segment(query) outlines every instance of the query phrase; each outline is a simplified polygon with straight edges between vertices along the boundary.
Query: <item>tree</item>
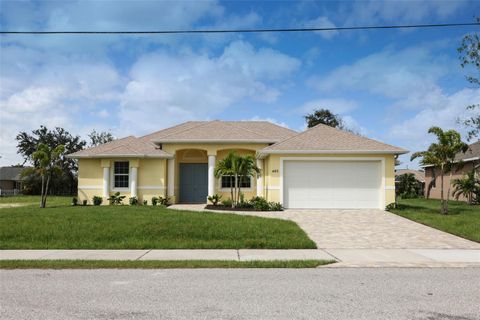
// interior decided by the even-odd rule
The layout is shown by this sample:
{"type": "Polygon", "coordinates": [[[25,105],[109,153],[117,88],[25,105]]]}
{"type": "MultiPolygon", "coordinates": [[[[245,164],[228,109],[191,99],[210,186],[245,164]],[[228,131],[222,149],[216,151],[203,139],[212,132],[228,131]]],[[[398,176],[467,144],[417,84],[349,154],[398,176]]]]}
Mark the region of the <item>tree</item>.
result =
{"type": "Polygon", "coordinates": [[[475,195],[479,193],[480,189],[480,181],[476,178],[474,169],[470,172],[462,178],[453,180],[454,191],[453,195],[457,201],[462,194],[467,200],[468,204],[472,204],[480,199],[476,199],[475,195]]]}
{"type": "Polygon", "coordinates": [[[439,172],[441,180],[441,214],[448,214],[448,203],[450,191],[450,187],[448,188],[447,199],[444,199],[444,175],[448,173],[452,173],[455,162],[455,155],[460,152],[466,152],[468,149],[468,145],[461,141],[461,136],[457,131],[453,130],[444,131],[438,127],[431,127],[427,132],[436,135],[438,142],[433,143],[429,146],[428,150],[414,153],[411,157],[411,161],[417,158],[421,158],[420,165],[432,165],[439,169],[439,172]]]}
{"type": "Polygon", "coordinates": [[[244,178],[247,177],[260,174],[260,170],[256,164],[256,161],[254,157],[250,155],[245,155],[247,156],[240,156],[238,160],[238,172],[237,176],[239,177],[238,186],[238,191],[237,196],[236,203],[239,203],[240,199],[241,190],[241,186],[244,178]]]}
{"type": "Polygon", "coordinates": [[[48,194],[48,190],[50,186],[50,182],[52,175],[56,172],[61,171],[61,157],[65,149],[63,145],[59,145],[54,148],[49,147],[45,144],[41,143],[35,152],[33,152],[32,157],[35,163],[35,167],[30,169],[35,171],[41,178],[41,200],[40,207],[45,209],[48,194]]]}
{"type": "MultiPolygon", "coordinates": [[[[35,168],[38,164],[38,160],[33,158],[33,154],[38,148],[40,144],[46,145],[53,150],[59,145],[64,145],[65,152],[61,154],[60,163],[61,171],[57,172],[52,175],[51,179],[55,181],[53,191],[56,193],[64,193],[75,194],[77,185],[76,180],[76,173],[78,169],[76,160],[65,157],[65,154],[71,153],[82,150],[87,143],[78,136],[73,136],[63,128],[57,127],[53,130],[49,130],[46,126],[42,126],[38,129],[34,130],[30,133],[24,131],[19,133],[16,137],[17,143],[17,152],[24,157],[24,164],[29,161],[35,168]]],[[[32,179],[29,181],[38,181],[41,179],[32,179]]],[[[30,186],[31,189],[38,189],[34,186],[30,186]]],[[[37,174],[34,171],[31,175],[37,174]]]]}
{"type": "Polygon", "coordinates": [[[324,124],[335,128],[342,129],[346,129],[342,119],[340,115],[332,113],[330,110],[321,108],[316,110],[312,113],[305,116],[307,123],[308,128],[311,128],[319,124],[324,124]]]}
{"type": "Polygon", "coordinates": [[[215,177],[220,178],[223,176],[230,176],[230,188],[232,204],[232,208],[238,204],[240,200],[242,179],[245,177],[251,176],[255,174],[260,174],[260,169],[256,166],[254,158],[250,155],[242,156],[237,155],[235,152],[230,152],[226,157],[218,162],[215,168],[214,173],[215,177]]]}
{"type": "MultiPolygon", "coordinates": [[[[232,208],[235,206],[234,201],[235,197],[234,192],[234,185],[233,181],[234,177],[234,166],[236,167],[237,166],[236,161],[237,163],[237,156],[235,152],[230,152],[226,157],[218,162],[215,168],[214,173],[214,174],[216,178],[220,178],[223,176],[229,176],[230,178],[230,189],[232,204],[232,208]]],[[[235,185],[236,187],[236,182],[235,185]]]]}
{"type": "Polygon", "coordinates": [[[88,136],[90,139],[90,146],[92,147],[109,142],[114,140],[116,138],[109,132],[98,132],[94,129],[88,136]]]}
{"type": "Polygon", "coordinates": [[[414,198],[418,196],[420,192],[420,184],[418,180],[416,179],[414,174],[410,173],[406,173],[397,177],[397,184],[396,189],[397,195],[399,195],[403,198],[414,198]]]}
{"type": "MultiPolygon", "coordinates": [[[[463,37],[461,45],[457,50],[459,54],[461,68],[469,66],[473,67],[477,74],[475,75],[467,75],[467,81],[476,87],[480,87],[480,38],[479,34],[475,32],[475,33],[468,34],[463,37]]],[[[469,118],[458,121],[463,123],[466,127],[470,129],[468,133],[468,140],[469,140],[480,135],[480,111],[475,113],[476,110],[480,110],[480,104],[474,104],[466,107],[468,111],[473,109],[474,115],[469,118]]],[[[480,17],[476,17],[476,21],[480,23],[480,17]]]]}

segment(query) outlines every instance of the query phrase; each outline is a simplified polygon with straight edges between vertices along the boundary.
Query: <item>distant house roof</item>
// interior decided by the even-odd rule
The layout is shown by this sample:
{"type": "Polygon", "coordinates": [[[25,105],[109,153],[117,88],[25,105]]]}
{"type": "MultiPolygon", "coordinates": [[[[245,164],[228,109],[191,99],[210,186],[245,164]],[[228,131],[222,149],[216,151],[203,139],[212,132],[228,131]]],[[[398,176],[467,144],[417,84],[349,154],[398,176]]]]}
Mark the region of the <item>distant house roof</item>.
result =
{"type": "Polygon", "coordinates": [[[10,167],[0,167],[0,180],[16,181],[20,181],[22,180],[21,176],[21,172],[25,169],[30,167],[28,167],[8,166],[10,167]]]}
{"type": "Polygon", "coordinates": [[[404,174],[410,173],[414,175],[416,179],[417,180],[423,183],[425,182],[425,173],[424,171],[409,169],[396,169],[395,172],[395,177],[397,177],[404,174]]]}
{"type": "Polygon", "coordinates": [[[68,155],[71,158],[106,158],[114,156],[117,157],[129,157],[152,158],[170,158],[173,156],[158,148],[155,144],[154,144],[132,136],[128,136],[128,137],[116,140],[94,147],[82,150],[68,155]]]}
{"type": "Polygon", "coordinates": [[[308,153],[384,153],[400,154],[407,153],[407,150],[364,137],[342,130],[325,125],[320,124],[318,125],[287,139],[272,145],[261,150],[260,153],[268,154],[269,153],[286,153],[290,152],[295,153],[303,152],[308,153]]]}
{"type": "Polygon", "coordinates": [[[464,153],[460,152],[456,154],[455,160],[458,161],[468,161],[479,160],[480,158],[480,141],[478,141],[474,143],[469,145],[469,149],[464,153]]]}
{"type": "Polygon", "coordinates": [[[222,142],[251,143],[274,143],[285,139],[297,134],[297,132],[287,128],[265,121],[224,121],[214,120],[212,121],[191,121],[144,136],[139,139],[146,141],[152,141],[158,143],[193,143],[198,142],[203,143],[222,142]]]}

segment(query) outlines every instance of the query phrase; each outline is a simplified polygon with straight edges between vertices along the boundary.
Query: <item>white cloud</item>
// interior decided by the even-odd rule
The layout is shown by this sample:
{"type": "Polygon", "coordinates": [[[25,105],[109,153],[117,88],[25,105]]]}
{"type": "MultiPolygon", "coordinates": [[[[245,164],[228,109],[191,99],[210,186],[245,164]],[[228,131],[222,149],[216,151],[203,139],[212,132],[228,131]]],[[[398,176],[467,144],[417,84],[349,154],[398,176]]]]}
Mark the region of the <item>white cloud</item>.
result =
{"type": "Polygon", "coordinates": [[[227,46],[221,55],[216,57],[189,52],[178,54],[173,54],[162,51],[142,56],[133,66],[130,73],[130,78],[122,98],[122,106],[120,115],[123,128],[139,130],[146,132],[157,129],[159,127],[187,120],[201,118],[205,119],[223,110],[230,105],[244,98],[250,98],[263,101],[275,101],[280,92],[269,84],[272,81],[280,80],[298,68],[300,64],[298,60],[271,49],[263,48],[256,50],[250,44],[240,41],[236,41],[227,46]],[[141,129],[137,124],[142,123],[141,129]]]}
{"type": "MultiPolygon", "coordinates": [[[[304,27],[309,28],[335,28],[336,26],[328,17],[324,16],[320,16],[315,19],[310,20],[304,23],[304,27]]],[[[331,30],[333,31],[316,31],[315,33],[326,39],[330,39],[339,34],[339,32],[337,31],[331,30]]]]}
{"type": "Polygon", "coordinates": [[[438,89],[437,80],[449,72],[453,62],[448,61],[444,56],[433,56],[429,49],[425,47],[417,47],[401,50],[387,49],[360,59],[352,64],[339,67],[324,77],[315,76],[310,78],[308,83],[323,92],[340,93],[347,91],[365,91],[390,98],[402,98],[408,96],[414,99],[419,99],[412,96],[412,93],[428,93],[438,89]]]}
{"type": "Polygon", "coordinates": [[[467,7],[470,1],[463,1],[459,0],[453,1],[423,1],[419,0],[401,1],[381,1],[371,0],[369,1],[355,1],[353,4],[348,2],[348,7],[343,10],[345,18],[345,25],[374,25],[380,23],[404,24],[411,23],[423,22],[428,18],[437,18],[444,19],[453,15],[462,8],[467,7]]]}

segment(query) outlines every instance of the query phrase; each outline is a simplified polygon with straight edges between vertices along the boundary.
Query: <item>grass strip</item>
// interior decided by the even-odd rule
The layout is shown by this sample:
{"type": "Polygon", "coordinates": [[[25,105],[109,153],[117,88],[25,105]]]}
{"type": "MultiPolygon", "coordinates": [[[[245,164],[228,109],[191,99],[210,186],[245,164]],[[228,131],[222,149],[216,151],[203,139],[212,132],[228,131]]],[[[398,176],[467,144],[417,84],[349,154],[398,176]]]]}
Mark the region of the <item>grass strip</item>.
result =
{"type": "Polygon", "coordinates": [[[238,261],[216,260],[176,260],[168,261],[150,260],[140,261],[136,260],[132,261],[108,260],[0,260],[0,269],[184,269],[207,268],[312,268],[336,262],[332,260],[283,260],[261,261],[238,261]]]}

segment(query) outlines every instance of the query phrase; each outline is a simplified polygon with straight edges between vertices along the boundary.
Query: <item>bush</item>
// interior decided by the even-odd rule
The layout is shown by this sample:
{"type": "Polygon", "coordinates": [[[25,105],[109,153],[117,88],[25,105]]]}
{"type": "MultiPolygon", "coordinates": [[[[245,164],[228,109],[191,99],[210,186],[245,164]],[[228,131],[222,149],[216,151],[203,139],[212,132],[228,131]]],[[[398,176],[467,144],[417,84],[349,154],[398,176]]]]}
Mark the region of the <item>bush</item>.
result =
{"type": "Polygon", "coordinates": [[[222,200],[221,202],[224,206],[229,207],[233,206],[232,205],[232,200],[229,198],[222,200]]]}
{"type": "Polygon", "coordinates": [[[158,201],[160,205],[167,206],[170,204],[170,197],[166,196],[165,197],[159,196],[158,201]]]}
{"type": "Polygon", "coordinates": [[[283,207],[281,203],[279,202],[269,202],[269,211],[283,211],[284,208],[283,207]]]}
{"type": "Polygon", "coordinates": [[[72,206],[77,206],[78,202],[78,199],[75,197],[73,197],[72,200],[72,206]]]}
{"type": "Polygon", "coordinates": [[[391,211],[391,210],[396,208],[396,206],[397,208],[396,203],[392,203],[388,204],[385,208],[386,211],[391,211]]]}
{"type": "Polygon", "coordinates": [[[145,207],[148,203],[147,200],[143,200],[143,204],[145,207]]]}
{"type": "Polygon", "coordinates": [[[208,196],[208,201],[209,201],[215,206],[217,206],[220,201],[222,197],[222,195],[216,194],[215,194],[211,196],[208,196]]]}
{"type": "Polygon", "coordinates": [[[138,205],[139,203],[138,198],[136,197],[130,197],[129,200],[129,204],[133,206],[134,205],[138,205]]]}
{"type": "Polygon", "coordinates": [[[92,199],[93,204],[96,206],[101,205],[103,201],[103,198],[98,196],[94,196],[92,199]]]}
{"type": "Polygon", "coordinates": [[[85,206],[86,206],[88,201],[86,199],[82,201],[82,205],[85,206]]]}
{"type": "Polygon", "coordinates": [[[253,204],[251,202],[245,201],[241,201],[243,202],[239,202],[236,207],[239,208],[244,208],[249,209],[253,208],[253,204]]]}
{"type": "Polygon", "coordinates": [[[118,205],[122,204],[123,200],[126,196],[124,196],[120,195],[120,192],[116,192],[115,194],[111,195],[108,199],[110,205],[118,205]]]}
{"type": "Polygon", "coordinates": [[[270,206],[269,205],[268,201],[265,198],[256,196],[258,197],[253,197],[250,201],[251,204],[254,209],[258,211],[269,211],[270,206]]]}
{"type": "Polygon", "coordinates": [[[158,204],[159,198],[157,197],[152,197],[151,202],[153,206],[156,206],[158,204]]]}

